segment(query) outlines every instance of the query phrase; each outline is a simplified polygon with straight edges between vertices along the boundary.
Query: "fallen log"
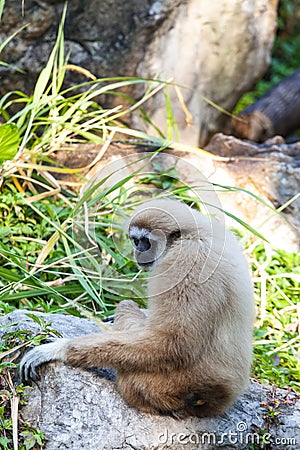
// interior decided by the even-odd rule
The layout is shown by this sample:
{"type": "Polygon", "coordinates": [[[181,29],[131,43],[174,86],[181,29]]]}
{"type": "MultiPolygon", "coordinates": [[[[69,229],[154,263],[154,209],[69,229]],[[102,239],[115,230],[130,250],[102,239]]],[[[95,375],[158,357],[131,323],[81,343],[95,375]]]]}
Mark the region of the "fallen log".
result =
{"type": "MultiPolygon", "coordinates": [[[[47,441],[44,450],[96,450],[125,449],[152,450],[214,450],[220,448],[231,450],[255,448],[262,449],[276,449],[295,450],[299,448],[300,438],[299,424],[300,420],[300,404],[295,393],[269,386],[264,386],[253,380],[242,397],[225,413],[218,417],[206,419],[190,418],[183,420],[177,420],[171,417],[145,414],[127,406],[117,392],[114,382],[94,373],[68,367],[61,364],[49,364],[44,367],[41,378],[29,393],[27,406],[21,409],[22,418],[41,429],[45,434],[47,441]]],[[[52,327],[66,337],[95,332],[96,324],[87,320],[69,316],[34,313],[53,323],[52,327]]],[[[22,329],[37,331],[39,325],[26,315],[26,311],[16,311],[0,318],[0,335],[7,331],[22,329]]]]}
{"type": "Polygon", "coordinates": [[[231,134],[240,138],[261,142],[276,135],[280,135],[284,137],[288,136],[300,128],[300,68],[290,76],[286,78],[273,88],[268,91],[254,103],[243,110],[238,115],[232,119],[232,125],[231,134]]]}

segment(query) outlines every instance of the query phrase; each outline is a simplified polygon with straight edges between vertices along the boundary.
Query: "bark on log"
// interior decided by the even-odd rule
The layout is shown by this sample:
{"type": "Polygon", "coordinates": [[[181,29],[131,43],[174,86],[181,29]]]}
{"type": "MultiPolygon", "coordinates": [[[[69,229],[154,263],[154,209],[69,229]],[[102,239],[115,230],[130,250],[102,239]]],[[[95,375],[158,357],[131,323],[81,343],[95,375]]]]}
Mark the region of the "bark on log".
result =
{"type": "MultiPolygon", "coordinates": [[[[249,449],[251,444],[256,444],[259,449],[295,450],[299,448],[300,440],[300,404],[295,393],[262,385],[253,380],[243,396],[225,413],[213,419],[203,419],[191,418],[183,420],[141,413],[125,404],[116,389],[114,383],[93,373],[72,368],[59,364],[51,364],[44,367],[41,379],[33,388],[28,397],[28,405],[22,409],[22,418],[34,424],[44,431],[47,439],[45,450],[107,450],[112,449],[163,450],[214,450],[220,448],[228,450],[249,449]],[[279,414],[274,421],[267,412],[275,408],[279,414]]],[[[88,320],[61,315],[38,314],[52,323],[52,327],[61,332],[65,337],[95,332],[96,325],[88,320]]],[[[37,324],[27,317],[25,311],[16,311],[0,318],[0,335],[9,330],[20,329],[38,329],[37,324]]]]}
{"type": "Polygon", "coordinates": [[[237,117],[232,119],[232,134],[238,137],[260,142],[276,135],[288,136],[300,127],[300,68],[294,73],[286,78],[251,105],[244,109],[237,117]]]}

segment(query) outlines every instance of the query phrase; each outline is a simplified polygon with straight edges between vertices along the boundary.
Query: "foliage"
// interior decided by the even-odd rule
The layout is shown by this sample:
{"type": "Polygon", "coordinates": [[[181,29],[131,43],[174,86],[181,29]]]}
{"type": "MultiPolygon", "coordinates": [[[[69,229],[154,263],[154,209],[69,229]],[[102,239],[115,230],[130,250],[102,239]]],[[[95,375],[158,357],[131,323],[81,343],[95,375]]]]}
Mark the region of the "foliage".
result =
{"type": "Polygon", "coordinates": [[[300,391],[300,350],[299,327],[300,311],[299,307],[300,285],[300,254],[271,249],[266,243],[256,245],[251,251],[251,258],[254,284],[257,303],[257,320],[255,328],[254,357],[253,374],[261,381],[277,385],[281,387],[291,387],[300,391]]]}
{"type": "Polygon", "coordinates": [[[12,159],[17,154],[19,141],[19,134],[17,126],[14,124],[2,124],[0,127],[0,166],[3,161],[12,159]]]}
{"type": "Polygon", "coordinates": [[[4,6],[5,0],[0,0],[0,21],[1,19],[1,18],[4,6]]]}

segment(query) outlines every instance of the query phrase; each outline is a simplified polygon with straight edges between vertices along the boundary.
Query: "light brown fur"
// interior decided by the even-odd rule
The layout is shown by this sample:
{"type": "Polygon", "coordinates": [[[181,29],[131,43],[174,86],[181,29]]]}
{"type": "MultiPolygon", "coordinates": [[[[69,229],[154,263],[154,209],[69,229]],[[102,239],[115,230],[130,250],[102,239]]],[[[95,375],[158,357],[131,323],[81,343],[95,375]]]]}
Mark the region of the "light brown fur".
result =
{"type": "MultiPolygon", "coordinates": [[[[110,331],[64,341],[61,346],[35,353],[21,361],[21,371],[25,373],[43,363],[53,360],[61,360],[71,365],[84,368],[110,366],[118,371],[117,383],[120,392],[128,404],[146,412],[170,414],[180,417],[185,415],[212,416],[221,413],[231,405],[248,383],[252,354],[252,326],[254,313],[252,287],[245,259],[233,235],[221,226],[181,203],[171,200],[155,200],[145,204],[134,213],[129,225],[129,233],[133,229],[163,232],[166,238],[166,246],[160,258],[156,261],[150,273],[148,288],[149,299],[146,314],[132,301],[123,301],[117,306],[114,327],[110,331]]],[[[47,344],[31,351],[35,352],[52,344],[47,344]]]]}

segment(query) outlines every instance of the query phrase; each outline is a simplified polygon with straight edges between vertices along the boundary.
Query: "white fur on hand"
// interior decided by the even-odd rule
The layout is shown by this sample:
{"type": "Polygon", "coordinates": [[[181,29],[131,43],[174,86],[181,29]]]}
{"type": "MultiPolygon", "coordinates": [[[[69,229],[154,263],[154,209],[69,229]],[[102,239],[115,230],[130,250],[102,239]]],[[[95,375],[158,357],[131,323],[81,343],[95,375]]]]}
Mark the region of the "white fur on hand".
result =
{"type": "Polygon", "coordinates": [[[21,380],[25,382],[30,380],[37,381],[39,377],[36,370],[39,366],[45,363],[58,360],[64,360],[64,348],[69,339],[57,339],[56,341],[33,348],[24,355],[20,363],[20,374],[21,380]]]}

